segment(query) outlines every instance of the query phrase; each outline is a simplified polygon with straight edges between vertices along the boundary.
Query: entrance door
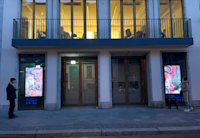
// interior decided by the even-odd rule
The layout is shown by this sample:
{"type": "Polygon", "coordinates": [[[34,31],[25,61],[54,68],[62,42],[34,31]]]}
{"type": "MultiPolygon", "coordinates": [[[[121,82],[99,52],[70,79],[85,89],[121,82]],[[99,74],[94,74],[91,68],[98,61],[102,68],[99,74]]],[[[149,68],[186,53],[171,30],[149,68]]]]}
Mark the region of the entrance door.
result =
{"type": "Polygon", "coordinates": [[[116,104],[147,104],[146,98],[147,100],[146,82],[145,77],[146,79],[146,71],[145,73],[144,68],[146,68],[146,64],[144,64],[144,60],[146,59],[140,58],[130,58],[124,57],[126,58],[112,58],[112,83],[113,103],[116,104]]]}
{"type": "Polygon", "coordinates": [[[63,61],[63,75],[62,73],[63,78],[62,97],[62,106],[82,106],[93,105],[97,105],[97,60],[94,58],[88,58],[72,59],[64,58],[63,61]]]}

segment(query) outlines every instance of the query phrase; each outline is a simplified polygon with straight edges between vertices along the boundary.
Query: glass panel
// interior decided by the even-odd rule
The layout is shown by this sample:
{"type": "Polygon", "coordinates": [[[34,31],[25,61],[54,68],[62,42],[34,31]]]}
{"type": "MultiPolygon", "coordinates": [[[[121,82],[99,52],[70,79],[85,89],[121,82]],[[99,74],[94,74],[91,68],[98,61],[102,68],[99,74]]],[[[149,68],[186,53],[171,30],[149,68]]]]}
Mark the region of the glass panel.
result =
{"type": "Polygon", "coordinates": [[[136,9],[136,32],[135,37],[138,38],[145,38],[147,35],[146,19],[146,1],[144,0],[136,0],[135,3],[136,7],[135,11],[136,9]]]}
{"type": "Polygon", "coordinates": [[[64,74],[66,79],[66,85],[65,83],[66,88],[66,92],[64,96],[65,97],[65,101],[64,105],[74,105],[72,104],[76,105],[79,104],[79,61],[77,60],[66,60],[66,74],[64,74]]]}
{"type": "Polygon", "coordinates": [[[87,39],[96,39],[97,37],[97,11],[96,0],[86,0],[86,14],[87,24],[86,22],[87,26],[87,39]]]}
{"type": "Polygon", "coordinates": [[[74,34],[74,38],[77,39],[83,39],[84,37],[84,22],[83,18],[84,20],[83,11],[83,0],[73,0],[74,4],[73,2],[73,15],[74,21],[73,19],[74,34]]]}
{"type": "Polygon", "coordinates": [[[82,93],[83,97],[83,105],[88,104],[95,104],[95,95],[96,97],[95,90],[95,59],[84,59],[82,63],[83,67],[82,71],[83,73],[83,95],[82,93]]]}
{"type": "Polygon", "coordinates": [[[182,12],[182,0],[172,0],[171,3],[172,11],[172,15],[173,21],[172,19],[173,31],[173,37],[178,38],[182,38],[183,36],[183,21],[182,17],[183,19],[182,12]]]}
{"type": "Polygon", "coordinates": [[[112,59],[112,84],[113,102],[115,104],[121,104],[126,103],[126,99],[125,96],[126,98],[125,89],[125,74],[124,59],[112,59]]]}
{"type": "Polygon", "coordinates": [[[21,23],[20,38],[28,39],[32,39],[33,31],[33,24],[32,20],[33,16],[33,0],[29,0],[29,2],[25,1],[27,0],[22,0],[21,13],[21,23]]]}
{"type": "Polygon", "coordinates": [[[134,22],[133,18],[134,20],[133,7],[133,0],[124,0],[123,3],[123,14],[124,22],[123,20],[124,24],[124,38],[130,38],[134,37],[134,22]]]}
{"type": "Polygon", "coordinates": [[[43,97],[31,98],[26,98],[25,95],[25,84],[26,68],[29,67],[36,67],[36,65],[40,65],[44,70],[43,79],[45,79],[45,55],[30,55],[24,54],[26,55],[20,55],[19,64],[19,86],[20,88],[18,92],[18,106],[19,110],[24,110],[39,109],[43,109],[44,105],[44,95],[43,93],[43,97]],[[30,100],[36,99],[38,101],[34,104],[27,104],[26,101],[27,99],[30,100]]]}
{"type": "Polygon", "coordinates": [[[141,84],[140,68],[140,61],[136,59],[128,59],[128,87],[129,99],[129,103],[141,103],[141,89],[140,82],[141,84]]]}
{"type": "Polygon", "coordinates": [[[46,38],[46,0],[37,0],[35,3],[35,38],[42,39],[42,38],[46,38]]]}
{"type": "Polygon", "coordinates": [[[71,38],[71,0],[61,0],[60,3],[60,19],[61,17],[60,26],[61,24],[60,29],[60,38],[69,39],[71,38]]]}
{"type": "Polygon", "coordinates": [[[160,0],[160,10],[161,26],[161,37],[166,38],[170,38],[171,36],[171,27],[170,12],[170,7],[169,0],[160,0]]]}
{"type": "Polygon", "coordinates": [[[121,15],[120,4],[120,0],[110,0],[110,9],[111,25],[111,37],[112,39],[116,39],[121,38],[121,15]]]}

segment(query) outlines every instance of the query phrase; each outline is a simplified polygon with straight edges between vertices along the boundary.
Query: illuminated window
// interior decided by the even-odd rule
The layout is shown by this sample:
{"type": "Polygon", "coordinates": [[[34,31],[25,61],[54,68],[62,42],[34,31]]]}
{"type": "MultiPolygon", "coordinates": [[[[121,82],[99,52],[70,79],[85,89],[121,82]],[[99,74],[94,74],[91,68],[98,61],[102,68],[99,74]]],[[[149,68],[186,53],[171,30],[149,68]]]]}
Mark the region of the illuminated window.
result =
{"type": "Polygon", "coordinates": [[[34,37],[35,38],[45,38],[46,36],[46,0],[21,0],[21,38],[28,38],[30,39],[34,37]],[[33,30],[34,28],[34,32],[33,34],[33,30]]]}
{"type": "Polygon", "coordinates": [[[144,0],[110,0],[110,9],[111,27],[111,38],[114,39],[124,38],[128,38],[137,37],[135,38],[142,37],[146,37],[146,1],[144,0]]]}
{"type": "Polygon", "coordinates": [[[86,38],[89,39],[93,39],[97,38],[97,13],[96,0],[60,0],[60,15],[61,21],[60,34],[61,38],[69,39],[71,38],[78,39],[82,39],[86,38]],[[73,33],[73,38],[72,35],[72,31],[73,33]]]}
{"type": "Polygon", "coordinates": [[[182,0],[160,0],[160,9],[161,27],[161,33],[165,32],[165,37],[183,37],[183,22],[182,5],[182,0]]]}

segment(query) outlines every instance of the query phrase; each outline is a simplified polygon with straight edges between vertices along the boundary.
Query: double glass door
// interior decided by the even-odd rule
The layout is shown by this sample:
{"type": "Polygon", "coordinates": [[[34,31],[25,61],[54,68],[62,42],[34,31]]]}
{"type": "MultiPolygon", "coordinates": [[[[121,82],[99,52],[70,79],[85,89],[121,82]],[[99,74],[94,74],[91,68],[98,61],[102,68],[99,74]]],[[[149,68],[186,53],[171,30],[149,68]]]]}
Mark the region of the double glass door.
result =
{"type": "Polygon", "coordinates": [[[82,106],[93,105],[97,105],[97,60],[93,58],[71,59],[67,59],[66,57],[63,62],[63,81],[62,100],[62,106],[82,106]]]}
{"type": "Polygon", "coordinates": [[[145,74],[146,70],[143,68],[146,68],[144,59],[136,58],[112,58],[112,86],[113,100],[113,104],[146,104],[147,102],[146,82],[145,78],[146,72],[145,74]]]}

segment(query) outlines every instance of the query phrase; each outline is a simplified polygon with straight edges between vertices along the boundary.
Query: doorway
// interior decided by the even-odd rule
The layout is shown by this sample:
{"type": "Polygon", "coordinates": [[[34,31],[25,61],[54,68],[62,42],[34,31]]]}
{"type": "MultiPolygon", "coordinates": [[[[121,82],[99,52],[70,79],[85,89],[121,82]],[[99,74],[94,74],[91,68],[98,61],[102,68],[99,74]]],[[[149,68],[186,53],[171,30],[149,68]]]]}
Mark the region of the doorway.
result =
{"type": "Polygon", "coordinates": [[[97,69],[97,59],[95,58],[63,58],[62,63],[63,63],[62,84],[62,91],[61,98],[62,96],[62,101],[61,105],[64,106],[96,106],[98,103],[98,88],[97,69]]]}
{"type": "Polygon", "coordinates": [[[119,57],[112,57],[112,88],[113,104],[118,105],[138,104],[146,104],[148,103],[147,92],[146,73],[146,61],[145,57],[119,57]]]}

